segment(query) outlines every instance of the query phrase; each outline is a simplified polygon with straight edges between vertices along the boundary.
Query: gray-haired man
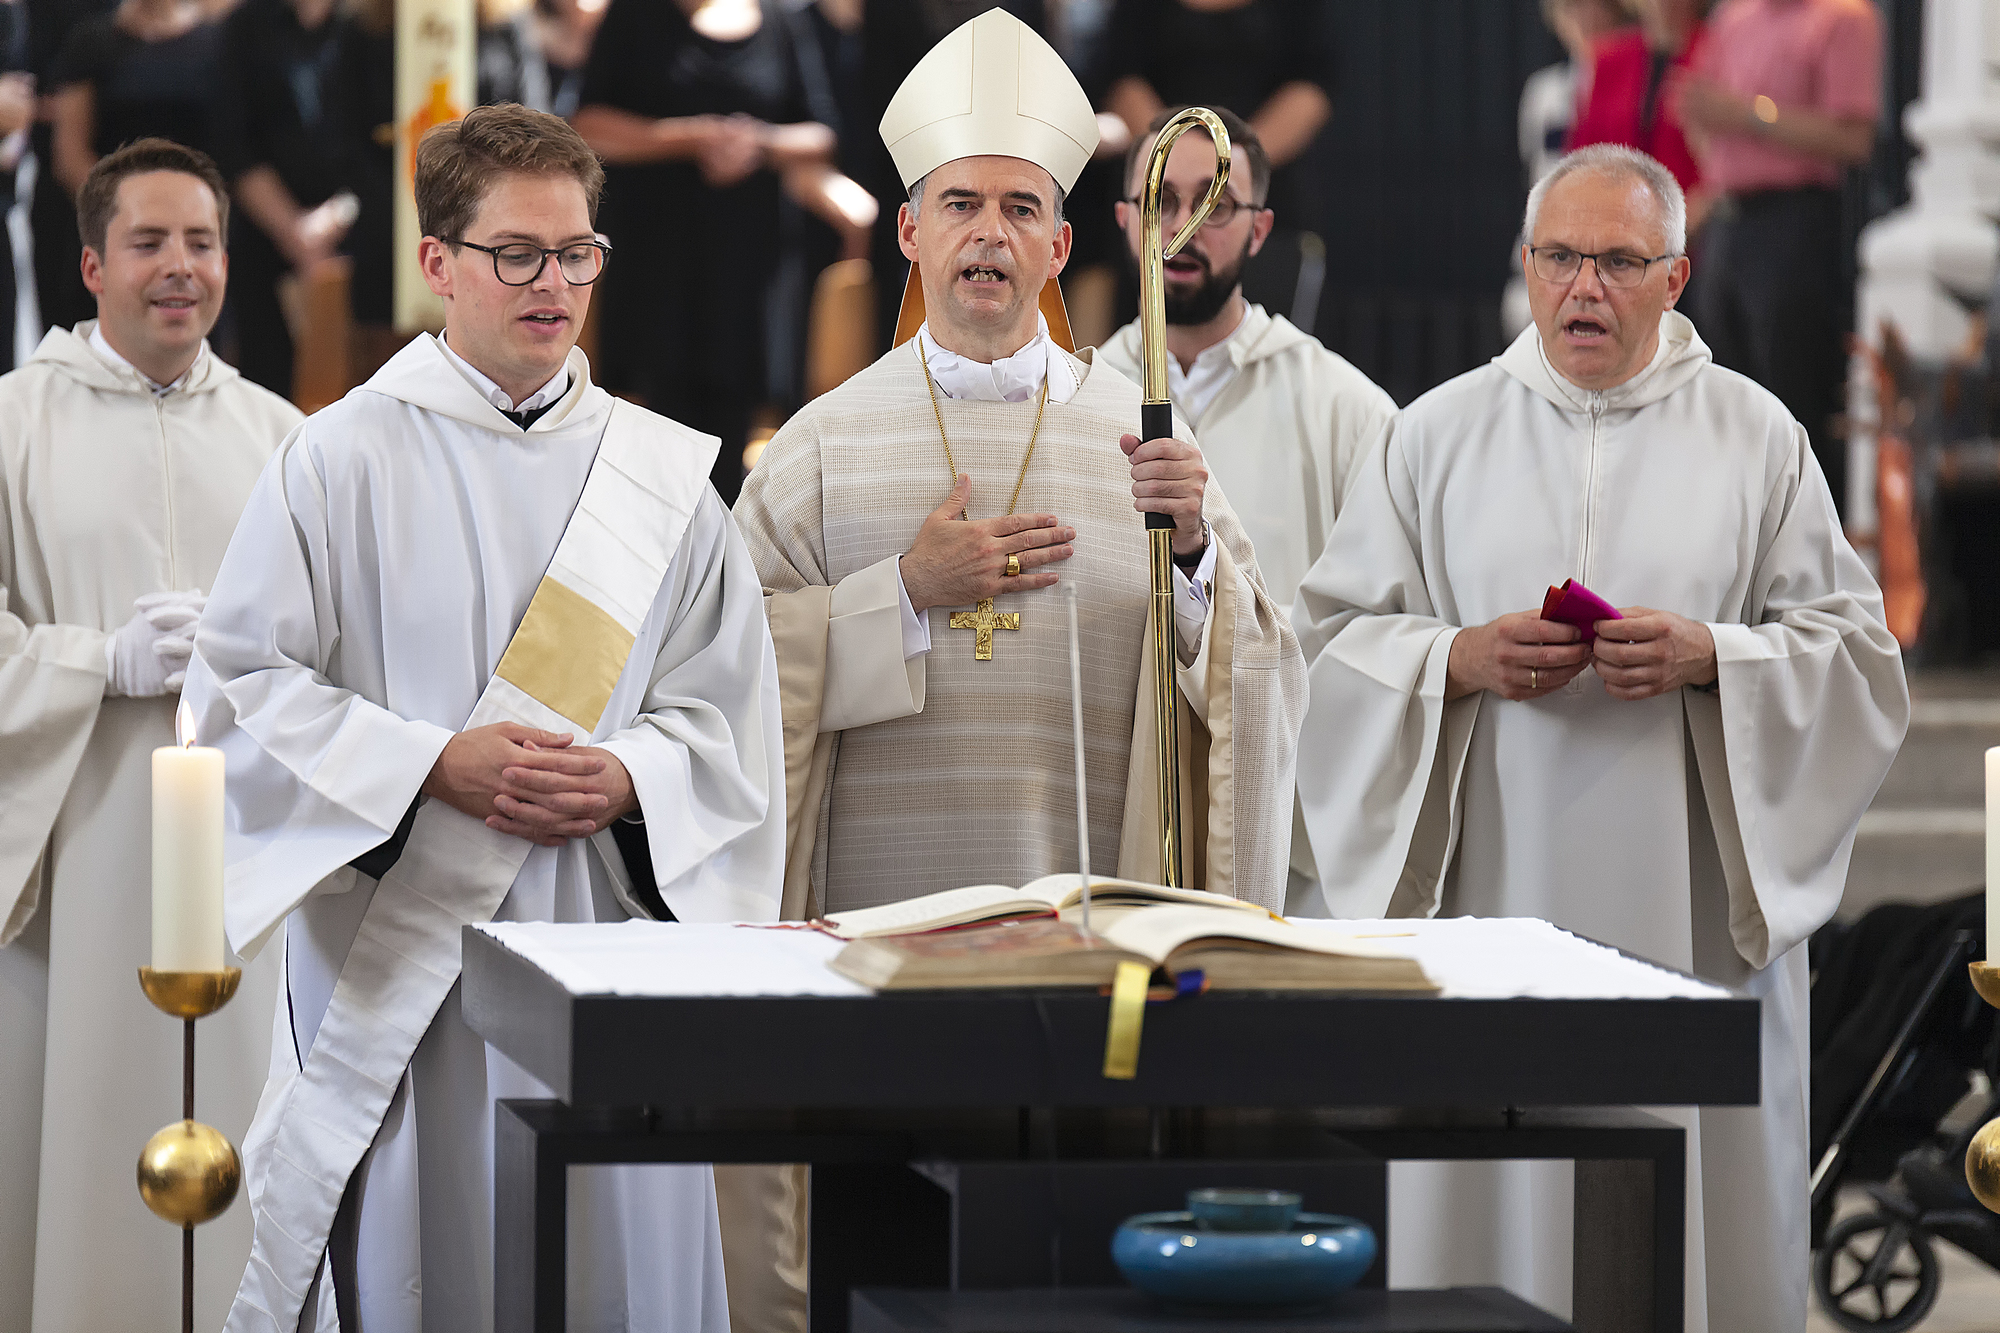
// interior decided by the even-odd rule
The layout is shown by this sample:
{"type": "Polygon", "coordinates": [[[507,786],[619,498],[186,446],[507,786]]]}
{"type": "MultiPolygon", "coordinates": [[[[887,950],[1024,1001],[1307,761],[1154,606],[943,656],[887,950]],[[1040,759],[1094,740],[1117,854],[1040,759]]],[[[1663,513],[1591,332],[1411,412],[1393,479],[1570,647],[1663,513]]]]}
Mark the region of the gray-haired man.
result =
{"type": "MultiPolygon", "coordinates": [[[[1801,1329],[1807,1314],[1806,939],[1838,905],[1855,828],[1899,745],[1909,712],[1899,650],[1883,624],[1880,592],[1844,538],[1805,431],[1770,392],[1714,364],[1691,323],[1672,309],[1687,281],[1684,201],[1672,177],[1651,157],[1598,145],[1564,157],[1530,196],[1523,235],[1534,323],[1497,361],[1442,385],[1404,410],[1356,473],[1326,549],[1302,585],[1293,615],[1312,678],[1297,781],[1313,849],[1334,915],[1532,916],[1763,997],[1762,1106],[1698,1111],[1689,1118],[1688,1329],[1801,1329]],[[1582,628],[1541,617],[1545,590],[1575,578],[1619,610],[1582,628]]],[[[1451,1211],[1439,1213],[1421,1280],[1499,1279],[1550,1306],[1569,1306],[1567,1191],[1521,1177],[1496,1190],[1458,1182],[1451,1211]],[[1499,1251],[1511,1272],[1467,1271],[1499,1251]]],[[[1413,1171],[1393,1182],[1401,1216],[1428,1215],[1413,1171]]]]}

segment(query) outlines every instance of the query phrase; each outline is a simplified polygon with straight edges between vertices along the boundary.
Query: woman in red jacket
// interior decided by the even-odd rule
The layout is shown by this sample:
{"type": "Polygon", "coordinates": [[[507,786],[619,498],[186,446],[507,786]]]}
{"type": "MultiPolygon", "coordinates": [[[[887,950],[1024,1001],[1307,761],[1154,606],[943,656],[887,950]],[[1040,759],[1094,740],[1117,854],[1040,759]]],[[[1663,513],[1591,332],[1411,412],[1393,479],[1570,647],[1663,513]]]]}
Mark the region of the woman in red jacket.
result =
{"type": "Polygon", "coordinates": [[[1685,137],[1673,93],[1675,85],[1694,64],[1702,47],[1709,0],[1640,0],[1640,25],[1602,38],[1596,46],[1588,85],[1580,89],[1578,111],[1566,148],[1573,149],[1603,142],[1627,145],[1655,157],[1673,173],[1687,195],[1689,233],[1697,230],[1711,199],[1703,188],[1700,169],[1685,137]]]}

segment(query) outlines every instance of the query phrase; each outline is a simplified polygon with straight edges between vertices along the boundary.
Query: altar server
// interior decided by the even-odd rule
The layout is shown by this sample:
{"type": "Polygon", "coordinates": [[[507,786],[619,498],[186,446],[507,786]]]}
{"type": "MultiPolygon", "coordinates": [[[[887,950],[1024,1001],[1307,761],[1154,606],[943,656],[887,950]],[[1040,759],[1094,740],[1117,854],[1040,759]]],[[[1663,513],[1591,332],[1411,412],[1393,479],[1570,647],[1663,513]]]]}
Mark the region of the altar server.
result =
{"type": "MultiPolygon", "coordinates": [[[[364,385],[296,430],[260,480],[213,589],[190,680],[203,738],[230,761],[229,931],[244,952],[280,946],[286,965],[269,1084],[244,1150],[255,1245],[227,1326],[234,1333],[342,1326],[377,1333],[450,1333],[491,1328],[493,1101],[551,1094],[465,1026],[456,990],[462,925],[487,921],[732,920],[774,917],[782,858],[782,764],[774,664],[753,563],[707,477],[718,441],[606,395],[573,345],[607,252],[592,223],[603,174],[585,143],[559,118],[501,104],[428,132],[418,150],[416,186],[424,277],[446,303],[445,337],[419,336],[364,385]]],[[[568,1328],[717,1333],[728,1326],[709,1169],[698,1167],[604,1167],[572,1181],[568,1328]]]]}
{"type": "MultiPolygon", "coordinates": [[[[135,970],[150,961],[150,751],[175,742],[174,714],[204,595],[256,476],[300,414],[214,357],[205,341],[225,297],[228,191],[207,156],[162,139],[142,139],[100,159],[77,194],[83,281],[96,298],[99,318],[47,333],[27,365],[0,379],[0,919],[0,989],[6,996],[0,1055],[0,1327],[46,1333],[174,1324],[179,1314],[180,1238],[137,1204],[131,1162],[150,1134],[176,1117],[181,1066],[177,1028],[144,1000],[135,970]]],[[[234,1002],[202,1024],[200,1115],[234,1137],[248,1125],[266,1064],[277,968],[269,959],[249,967],[234,1002]]],[[[249,1246],[248,1219],[239,1209],[204,1228],[198,1253],[197,1314],[219,1323],[249,1246]]]]}
{"type": "MultiPolygon", "coordinates": [[[[1306,570],[1323,548],[1355,465],[1397,409],[1393,399],[1343,358],[1285,319],[1245,300],[1242,289],[1243,266],[1268,242],[1276,217],[1267,206],[1271,166],[1254,128],[1226,108],[1215,108],[1229,134],[1233,164],[1225,197],[1187,245],[1165,264],[1169,389],[1176,411],[1198,431],[1206,461],[1238,510],[1271,596],[1287,613],[1306,570]]],[[[1162,229],[1178,228],[1186,206],[1201,197],[1213,175],[1213,148],[1199,126],[1178,139],[1167,161],[1162,229]]],[[[1128,154],[1125,197],[1115,207],[1135,260],[1141,243],[1139,198],[1152,145],[1172,111],[1164,111],[1128,154]]],[[[1286,910],[1319,916],[1320,894],[1303,826],[1295,818],[1286,910]]],[[[1137,320],[1113,334],[1098,358],[1136,383],[1143,379],[1141,333],[1137,320]]]]}
{"type": "Polygon", "coordinates": [[[1140,391],[1125,377],[1059,346],[1038,308],[1070,253],[1062,200],[1098,139],[1090,102],[1055,52],[1019,20],[995,8],[951,32],[912,70],[880,126],[911,197],[900,215],[902,252],[915,263],[905,308],[920,304],[929,320],[872,366],[796,414],[768,445],[736,511],[766,587],[786,689],[792,820],[787,910],[839,911],[979,882],[1018,883],[1078,866],[1067,626],[1058,580],[1074,584],[1080,597],[1092,856],[1097,873],[1161,880],[1149,659],[1141,661],[1149,599],[1145,511],[1173,516],[1179,673],[1193,786],[1186,884],[1278,907],[1284,891],[1295,727],[1303,704],[1303,665],[1289,627],[1265,589],[1248,538],[1188,437],[1139,441],[1140,391]]]}
{"type": "MultiPolygon", "coordinates": [[[[1896,752],[1909,715],[1907,688],[1876,585],[1844,538],[1805,430],[1767,390],[1714,364],[1694,327],[1672,308],[1687,282],[1684,197],[1664,167],[1631,149],[1598,145],[1566,156],[1529,196],[1522,249],[1535,321],[1501,357],[1424,395],[1399,416],[1358,472],[1325,552],[1303,582],[1294,616],[1313,671],[1299,782],[1313,847],[1334,915],[1530,915],[1762,998],[1762,1107],[1705,1110],[1688,1116],[1688,1329],[1722,1332],[1803,1327],[1807,1282],[1806,939],[1838,906],[1857,824],[1896,752]],[[1595,640],[1539,614],[1546,588],[1571,577],[1604,596],[1624,618],[1595,622],[1595,640]]],[[[1567,1308],[1568,1200],[1540,1168],[1515,1172],[1498,1201],[1469,1186],[1448,1192],[1428,1240],[1426,1281],[1503,1280],[1547,1304],[1567,1308]],[[1475,1270],[1497,1254],[1507,1271],[1475,1270]]],[[[1398,1185],[1396,1209],[1423,1211],[1398,1185]]]]}

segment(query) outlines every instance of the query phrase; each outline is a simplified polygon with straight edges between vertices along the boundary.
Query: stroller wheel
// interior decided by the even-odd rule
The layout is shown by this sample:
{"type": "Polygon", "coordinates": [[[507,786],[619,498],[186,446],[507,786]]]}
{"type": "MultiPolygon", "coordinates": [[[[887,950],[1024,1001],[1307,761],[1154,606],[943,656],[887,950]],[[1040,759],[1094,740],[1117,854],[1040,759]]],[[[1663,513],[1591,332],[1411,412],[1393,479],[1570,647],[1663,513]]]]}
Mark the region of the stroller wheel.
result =
{"type": "Polygon", "coordinates": [[[1823,1311],[1841,1328],[1859,1333],[1902,1333],[1918,1324],[1933,1309],[1940,1287],[1939,1266],[1929,1234],[1900,1220],[1877,1212],[1848,1217],[1832,1226],[1813,1262],[1813,1287],[1823,1311]]]}

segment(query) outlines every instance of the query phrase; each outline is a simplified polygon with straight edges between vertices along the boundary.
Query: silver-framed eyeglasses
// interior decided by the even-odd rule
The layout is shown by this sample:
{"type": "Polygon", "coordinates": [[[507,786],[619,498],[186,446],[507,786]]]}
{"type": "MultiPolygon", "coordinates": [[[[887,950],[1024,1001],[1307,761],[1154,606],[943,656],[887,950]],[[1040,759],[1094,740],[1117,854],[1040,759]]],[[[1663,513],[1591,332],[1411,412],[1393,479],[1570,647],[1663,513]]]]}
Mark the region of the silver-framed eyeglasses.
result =
{"type": "Polygon", "coordinates": [[[1607,287],[1632,289],[1643,282],[1651,264],[1679,257],[1672,254],[1647,257],[1621,252],[1587,253],[1560,246],[1530,247],[1531,264],[1537,277],[1550,282],[1567,283],[1577,276],[1585,259],[1592,262],[1599,278],[1607,287]]]}
{"type": "MultiPolygon", "coordinates": [[[[1203,224],[1203,230],[1227,228],[1238,216],[1263,211],[1264,206],[1245,202],[1225,193],[1217,202],[1203,224]]],[[[1160,196],[1161,218],[1164,226],[1182,215],[1184,204],[1172,186],[1164,186],[1160,196]]],[[[1134,207],[1140,207],[1143,201],[1138,197],[1129,197],[1122,201],[1134,207]]]]}
{"type": "Polygon", "coordinates": [[[562,276],[571,285],[590,285],[602,274],[611,249],[610,243],[601,241],[579,242],[556,248],[545,248],[526,243],[510,243],[493,247],[460,240],[456,244],[490,255],[496,277],[504,285],[529,286],[540,277],[551,257],[555,258],[562,276]]]}

